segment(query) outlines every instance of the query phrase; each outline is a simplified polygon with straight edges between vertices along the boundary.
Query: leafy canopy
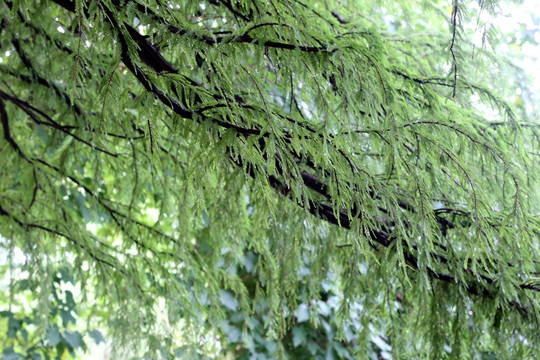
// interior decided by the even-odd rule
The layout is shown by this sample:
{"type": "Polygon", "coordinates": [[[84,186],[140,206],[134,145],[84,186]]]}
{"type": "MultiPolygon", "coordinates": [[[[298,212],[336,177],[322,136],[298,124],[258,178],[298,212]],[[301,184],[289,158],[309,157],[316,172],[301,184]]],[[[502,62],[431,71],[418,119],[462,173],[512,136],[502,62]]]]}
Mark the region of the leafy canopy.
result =
{"type": "MultiPolygon", "coordinates": [[[[174,337],[188,338],[204,326],[219,339],[216,322],[234,310],[244,314],[242,332],[250,333],[249,316],[265,312],[262,337],[276,340],[276,354],[285,354],[284,341],[291,326],[297,324],[305,306],[322,295],[321,284],[331,278],[338,305],[330,323],[337,325],[359,318],[354,347],[360,356],[370,346],[370,335],[380,330],[388,337],[394,358],[491,351],[511,357],[538,354],[539,275],[539,221],[538,122],[507,101],[514,93],[520,71],[497,50],[497,32],[486,20],[497,9],[494,1],[396,1],[189,1],[101,0],[1,1],[0,121],[1,125],[0,231],[4,248],[20,248],[26,256],[24,268],[41,305],[49,304],[50,285],[60,267],[69,267],[85,301],[97,309],[115,336],[170,351],[174,337]],[[181,323],[185,325],[180,332],[165,332],[181,323]]],[[[303,337],[296,329],[294,347],[303,337]]]]}

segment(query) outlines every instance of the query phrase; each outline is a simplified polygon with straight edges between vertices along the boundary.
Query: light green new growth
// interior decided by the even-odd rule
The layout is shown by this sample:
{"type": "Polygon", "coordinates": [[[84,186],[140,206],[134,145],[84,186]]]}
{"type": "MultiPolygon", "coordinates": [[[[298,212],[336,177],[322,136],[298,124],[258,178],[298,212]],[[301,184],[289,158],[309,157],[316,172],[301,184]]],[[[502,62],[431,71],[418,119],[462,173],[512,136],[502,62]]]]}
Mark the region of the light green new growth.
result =
{"type": "Polygon", "coordinates": [[[68,264],[97,316],[104,316],[116,337],[157,348],[180,336],[172,330],[182,319],[185,343],[212,342],[188,338],[202,326],[215,331],[227,308],[253,315],[263,302],[269,311],[265,335],[278,341],[286,337],[301,299],[319,299],[322,283],[331,273],[342,303],[335,323],[348,322],[351,303],[361,303],[362,339],[357,345],[359,359],[370,345],[369,334],[383,329],[394,358],[478,356],[477,351],[492,351],[502,358],[533,358],[538,355],[540,298],[540,205],[538,120],[527,120],[509,100],[520,72],[496,48],[495,30],[480,20],[497,9],[493,2],[445,1],[311,1],[307,0],[207,1],[5,1],[0,2],[0,120],[0,230],[2,247],[19,247],[27,256],[26,265],[46,315],[50,289],[39,285],[55,275],[59,264],[68,264]],[[251,279],[239,273],[248,251],[258,257],[251,279]],[[472,45],[470,24],[487,39],[482,47],[472,45]]]}

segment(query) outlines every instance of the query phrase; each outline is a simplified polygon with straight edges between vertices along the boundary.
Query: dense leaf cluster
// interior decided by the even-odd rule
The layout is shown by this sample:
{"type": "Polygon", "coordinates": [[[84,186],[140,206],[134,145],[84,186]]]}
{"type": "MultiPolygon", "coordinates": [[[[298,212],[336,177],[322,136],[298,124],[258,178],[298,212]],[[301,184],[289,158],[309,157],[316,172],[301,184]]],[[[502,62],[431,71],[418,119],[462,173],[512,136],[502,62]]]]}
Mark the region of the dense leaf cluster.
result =
{"type": "MultiPolygon", "coordinates": [[[[6,1],[0,2],[0,121],[0,231],[4,246],[21,248],[27,258],[24,268],[37,278],[52,278],[59,265],[70,266],[89,307],[103,308],[112,334],[123,340],[145,337],[143,349],[161,349],[161,356],[183,344],[202,353],[216,344],[253,353],[257,344],[268,342],[272,356],[293,354],[298,344],[310,345],[298,311],[335,298],[335,309],[309,318],[314,330],[322,325],[336,357],[361,356],[369,349],[375,357],[382,349],[397,358],[454,356],[492,352],[520,357],[538,353],[540,299],[538,123],[519,116],[505,99],[514,91],[518,70],[501,55],[491,53],[497,40],[478,48],[470,39],[467,25],[494,11],[494,3],[484,0],[476,7],[464,1],[374,3],[370,1],[188,1],[102,0],[6,1]],[[373,346],[373,339],[385,336],[385,345],[373,346]],[[332,293],[320,285],[331,282],[332,293]]],[[[493,35],[491,27],[477,26],[486,39],[493,35]]],[[[46,303],[48,286],[37,287],[46,303]]]]}

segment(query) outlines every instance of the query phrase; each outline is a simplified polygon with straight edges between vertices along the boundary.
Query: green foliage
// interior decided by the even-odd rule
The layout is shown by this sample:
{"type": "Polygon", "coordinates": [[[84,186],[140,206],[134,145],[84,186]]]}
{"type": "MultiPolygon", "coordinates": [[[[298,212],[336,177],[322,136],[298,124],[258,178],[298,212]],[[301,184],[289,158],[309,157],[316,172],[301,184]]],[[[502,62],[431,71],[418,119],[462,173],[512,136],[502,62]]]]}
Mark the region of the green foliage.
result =
{"type": "MultiPolygon", "coordinates": [[[[40,282],[22,273],[18,274],[18,280],[11,284],[12,299],[1,299],[3,304],[9,303],[9,310],[0,311],[0,345],[2,349],[2,359],[16,360],[21,359],[65,359],[67,355],[75,356],[76,352],[87,349],[87,343],[82,334],[75,329],[76,323],[77,307],[72,290],[68,290],[69,285],[74,285],[68,269],[63,267],[57,274],[53,276],[52,283],[40,282]],[[53,300],[41,300],[43,307],[32,306],[35,302],[34,294],[45,291],[48,286],[53,300]],[[31,311],[27,311],[28,304],[32,307],[31,311]]],[[[98,330],[87,331],[88,336],[97,344],[106,341],[98,330]]],[[[12,264],[10,271],[20,270],[12,264]]],[[[8,269],[3,267],[2,272],[8,269]]]]}
{"type": "MultiPolygon", "coordinates": [[[[292,313],[287,331],[278,339],[269,339],[266,335],[265,323],[272,321],[272,316],[269,312],[268,303],[263,300],[256,302],[254,311],[250,315],[232,308],[221,324],[221,329],[226,337],[229,351],[235,359],[249,359],[254,357],[258,359],[270,359],[275,358],[279,355],[294,359],[353,359],[356,352],[364,351],[358,346],[365,340],[368,358],[375,359],[386,351],[386,356],[391,348],[387,339],[383,340],[384,330],[379,328],[373,323],[364,323],[360,322],[363,307],[361,303],[352,304],[348,313],[348,321],[339,320],[342,298],[339,287],[333,274],[329,273],[327,278],[321,282],[319,293],[314,299],[307,296],[308,290],[305,286],[300,285],[297,307],[292,313]],[[365,329],[368,325],[374,334],[363,339],[366,334],[365,329]]],[[[257,264],[257,257],[251,252],[247,252],[244,259],[243,269],[240,274],[249,290],[254,291],[251,287],[256,284],[256,277],[255,268],[257,264]]],[[[309,264],[304,264],[300,271],[301,284],[309,273],[309,264]]]]}
{"type": "MultiPolygon", "coordinates": [[[[53,282],[59,265],[66,266],[82,296],[80,303],[85,315],[104,326],[122,356],[137,358],[204,357],[224,351],[231,356],[324,357],[462,358],[467,357],[532,358],[539,355],[540,191],[538,120],[528,117],[535,112],[513,104],[517,84],[525,90],[524,75],[500,49],[500,37],[490,20],[497,10],[497,1],[412,1],[186,1],[106,0],[0,1],[0,152],[0,244],[10,251],[21,249],[27,261],[18,265],[33,282],[45,278],[34,294],[40,305],[57,309],[39,329],[50,345],[73,350],[84,347],[82,334],[64,328],[73,320],[61,311],[72,304],[64,290],[62,303],[53,282]]],[[[18,315],[7,312],[7,335],[25,328],[18,315]]],[[[97,342],[102,340],[98,333],[89,333],[97,342]]],[[[9,292],[25,291],[12,286],[9,292]]]]}

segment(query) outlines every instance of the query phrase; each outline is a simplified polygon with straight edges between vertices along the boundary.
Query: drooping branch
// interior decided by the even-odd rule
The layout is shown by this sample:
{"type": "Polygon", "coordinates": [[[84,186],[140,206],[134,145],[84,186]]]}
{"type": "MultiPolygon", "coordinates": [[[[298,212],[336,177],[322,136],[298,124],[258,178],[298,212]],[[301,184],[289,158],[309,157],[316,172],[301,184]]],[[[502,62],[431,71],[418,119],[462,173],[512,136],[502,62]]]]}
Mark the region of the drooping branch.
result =
{"type": "Polygon", "coordinates": [[[28,157],[24,154],[20,147],[13,138],[11,134],[10,126],[6,109],[3,100],[2,96],[3,92],[0,92],[0,122],[2,125],[4,138],[17,153],[27,161],[29,161],[28,157]]]}
{"type": "MultiPolygon", "coordinates": [[[[128,24],[119,22],[111,10],[103,9],[107,12],[107,18],[116,31],[118,42],[120,46],[122,61],[142,86],[159,100],[162,106],[189,121],[197,121],[207,120],[221,128],[234,131],[242,139],[257,137],[258,150],[265,160],[270,160],[265,152],[270,134],[263,131],[262,127],[254,121],[244,127],[245,121],[240,115],[238,119],[214,117],[210,115],[204,116],[204,111],[211,110],[208,106],[203,111],[192,109],[180,99],[173,89],[168,89],[152,80],[151,74],[145,74],[137,62],[142,61],[155,73],[165,76],[169,73],[180,74],[165,58],[157,47],[128,24]],[[129,50],[135,48],[139,59],[134,59],[129,50]]],[[[277,160],[278,175],[271,175],[266,172],[261,174],[277,192],[295,202],[314,215],[328,222],[347,229],[352,228],[360,215],[359,210],[337,208],[333,201],[334,197],[329,189],[334,181],[340,181],[331,170],[315,163],[307,154],[300,153],[286,140],[293,135],[285,129],[280,129],[284,132],[283,140],[274,155],[277,160]],[[309,192],[308,202],[298,202],[286,176],[291,177],[293,181],[301,182],[309,192]],[[308,170],[303,170],[291,175],[284,170],[285,155],[303,165],[307,165],[308,170]]],[[[460,285],[472,294],[493,297],[493,292],[487,287],[497,281],[480,274],[473,274],[465,281],[460,281],[456,277],[427,266],[427,272],[432,278],[460,285]],[[483,279],[484,283],[473,280],[476,278],[483,279]]],[[[373,219],[374,227],[370,231],[369,245],[388,247],[401,239],[385,230],[392,227],[393,223],[373,219]]],[[[226,99],[222,95],[214,94],[186,77],[189,84],[215,100],[231,101],[246,107],[250,106],[245,100],[236,98],[226,99]]],[[[462,226],[444,218],[445,211],[435,211],[434,216],[440,227],[442,235],[446,235],[447,230],[462,226]]],[[[417,269],[421,266],[415,256],[419,249],[405,248],[404,258],[408,264],[417,269]]],[[[404,212],[415,214],[415,208],[402,199],[398,199],[398,205],[404,212]]],[[[53,0],[71,12],[75,11],[74,3],[70,1],[53,0]]],[[[36,115],[36,109],[19,101],[22,109],[36,115]]],[[[522,289],[540,291],[528,282],[518,286],[522,289]]],[[[342,155],[351,166],[351,171],[355,171],[354,161],[341,151],[342,155]]],[[[379,195],[374,188],[367,191],[372,199],[378,199],[379,195]]],[[[307,123],[306,132],[315,134],[313,141],[318,141],[319,134],[312,130],[307,123]]],[[[239,168],[254,169],[241,160],[236,163],[239,168]]],[[[120,226],[122,216],[114,213],[113,220],[120,226]]],[[[204,106],[201,94],[194,99],[197,105],[204,106]]],[[[242,42],[222,36],[219,41],[242,42]]],[[[334,145],[332,135],[325,138],[331,146],[339,147],[334,145]]],[[[438,254],[433,253],[443,264],[445,258],[438,254]]],[[[54,127],[55,123],[47,119],[47,125],[54,127]]],[[[219,38],[212,38],[212,45],[216,45],[219,38]]],[[[470,214],[458,213],[466,219],[470,214]]],[[[65,135],[71,135],[68,129],[64,129],[65,135]]],[[[380,206],[379,211],[387,211],[380,206]]],[[[286,50],[290,48],[275,48],[286,50]]],[[[10,137],[3,136],[9,141],[10,137]]],[[[444,249],[443,245],[437,245],[444,249]]]]}

